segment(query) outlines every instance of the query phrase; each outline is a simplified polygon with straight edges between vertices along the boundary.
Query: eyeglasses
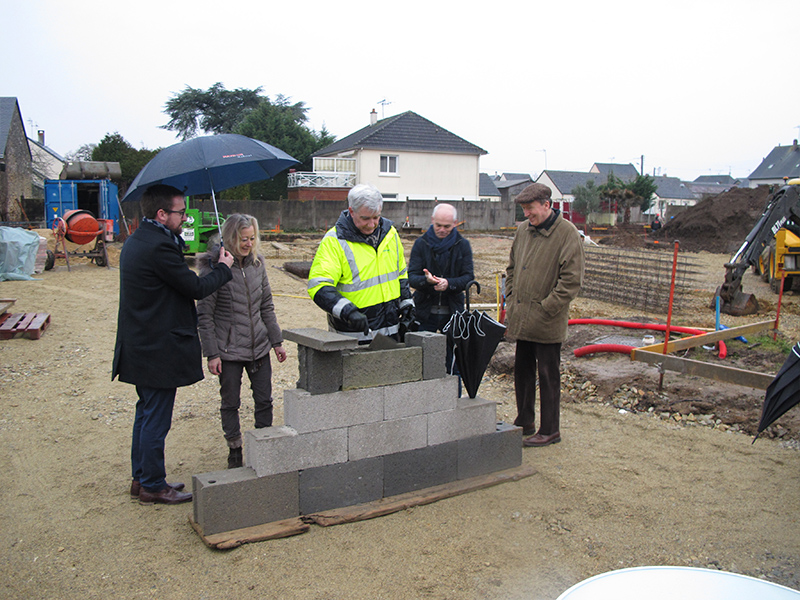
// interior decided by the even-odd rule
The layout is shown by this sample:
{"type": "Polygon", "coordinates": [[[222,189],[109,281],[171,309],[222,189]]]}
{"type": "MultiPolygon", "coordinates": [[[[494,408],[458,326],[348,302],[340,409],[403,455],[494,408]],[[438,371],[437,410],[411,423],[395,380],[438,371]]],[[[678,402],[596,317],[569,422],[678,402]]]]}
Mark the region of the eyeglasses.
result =
{"type": "Polygon", "coordinates": [[[182,217],[181,218],[185,216],[186,213],[186,209],[184,209],[179,211],[173,210],[165,210],[163,211],[169,214],[178,214],[182,217]]]}

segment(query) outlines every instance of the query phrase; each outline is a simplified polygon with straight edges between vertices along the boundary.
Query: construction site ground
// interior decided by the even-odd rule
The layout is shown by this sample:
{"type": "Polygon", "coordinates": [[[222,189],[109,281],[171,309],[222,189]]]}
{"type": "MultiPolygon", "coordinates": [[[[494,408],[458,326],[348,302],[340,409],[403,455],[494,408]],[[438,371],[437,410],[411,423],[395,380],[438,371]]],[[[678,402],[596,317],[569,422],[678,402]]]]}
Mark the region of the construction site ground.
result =
{"type": "MultiPolygon", "coordinates": [[[[800,589],[800,459],[797,410],[793,408],[768,434],[751,444],[764,392],[666,372],[660,387],[658,370],[617,353],[574,358],[574,350],[608,334],[640,339],[646,332],[585,325],[571,327],[563,350],[562,443],[523,450],[523,462],[537,470],[531,477],[368,521],[312,530],[300,536],[245,545],[226,552],[208,550],[188,523],[191,506],[142,506],[128,497],[130,432],[136,396],[133,387],[110,379],[119,288],[118,243],[109,247],[111,270],[75,259],[69,272],[62,260],[34,281],[0,282],[0,297],[17,299],[13,311],[50,313],[52,322],[40,339],[0,340],[0,503],[0,596],[25,598],[276,597],[297,599],[522,598],[552,599],[578,581],[605,571],[648,564],[697,566],[743,573],[800,589]]],[[[166,451],[168,480],[190,483],[192,475],[225,468],[227,451],[219,425],[217,382],[209,377],[179,391],[166,451]]],[[[306,297],[305,281],[283,269],[287,261],[310,261],[321,236],[296,234],[263,243],[279,321],[284,328],[326,327],[324,314],[306,297]]],[[[707,307],[723,276],[728,253],[703,251],[690,255],[698,266],[694,285],[671,320],[674,325],[714,328],[714,311],[707,307]]],[[[701,348],[689,353],[692,358],[769,373],[776,373],[786,356],[767,334],[729,344],[727,359],[701,348]]],[[[494,304],[496,274],[504,270],[512,238],[504,232],[469,234],[482,294],[471,299],[474,304],[494,304]]],[[[668,315],[580,297],[573,303],[572,316],[664,323],[668,315]]],[[[496,402],[499,420],[514,420],[513,377],[499,364],[485,376],[478,395],[496,402]]],[[[775,318],[777,299],[760,280],[748,272],[744,290],[757,294],[762,313],[745,317],[721,316],[730,327],[775,318]]],[[[296,387],[298,368],[296,348],[288,343],[289,360],[272,364],[277,425],[282,423],[282,389],[296,387]]],[[[785,348],[800,338],[800,297],[791,291],[784,299],[778,337],[785,348]]],[[[252,397],[244,385],[242,414],[245,428],[252,425],[252,397]]]]}

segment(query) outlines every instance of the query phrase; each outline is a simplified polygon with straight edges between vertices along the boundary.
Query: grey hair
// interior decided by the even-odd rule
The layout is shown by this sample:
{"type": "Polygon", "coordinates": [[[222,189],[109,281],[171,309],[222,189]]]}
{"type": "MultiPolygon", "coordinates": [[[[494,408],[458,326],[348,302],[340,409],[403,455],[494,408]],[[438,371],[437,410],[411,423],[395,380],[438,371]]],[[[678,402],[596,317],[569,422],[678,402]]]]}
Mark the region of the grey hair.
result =
{"type": "Polygon", "coordinates": [[[381,212],[383,201],[382,195],[376,187],[370,184],[358,184],[352,188],[348,194],[348,203],[349,207],[356,211],[363,207],[367,208],[374,213],[381,212]]]}
{"type": "Polygon", "coordinates": [[[239,235],[242,230],[249,227],[253,227],[255,238],[250,254],[252,255],[256,265],[260,264],[259,257],[260,238],[258,221],[255,217],[247,214],[234,213],[226,218],[221,227],[222,238],[224,245],[229,251],[233,252],[233,249],[238,247],[239,243],[239,235]]]}
{"type": "Polygon", "coordinates": [[[437,214],[441,209],[446,207],[452,210],[453,214],[453,221],[456,222],[457,220],[457,209],[450,204],[446,203],[439,203],[435,205],[432,214],[432,218],[435,218],[437,214]]]}

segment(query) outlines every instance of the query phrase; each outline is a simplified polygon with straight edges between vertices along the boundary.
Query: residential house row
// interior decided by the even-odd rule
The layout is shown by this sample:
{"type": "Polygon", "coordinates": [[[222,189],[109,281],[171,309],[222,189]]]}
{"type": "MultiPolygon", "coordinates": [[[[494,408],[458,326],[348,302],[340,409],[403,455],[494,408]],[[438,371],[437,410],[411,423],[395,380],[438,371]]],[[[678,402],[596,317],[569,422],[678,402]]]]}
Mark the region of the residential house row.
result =
{"type": "MultiPolygon", "coordinates": [[[[598,185],[604,184],[611,173],[625,181],[633,180],[639,173],[633,164],[594,163],[587,172],[545,170],[534,178],[525,173],[486,174],[480,171],[480,159],[487,151],[412,111],[408,111],[379,120],[374,109],[366,126],[322,149],[313,155],[313,172],[289,172],[289,202],[343,203],[350,188],[359,183],[370,183],[379,188],[386,202],[384,212],[396,222],[420,226],[427,223],[433,205],[439,201],[457,204],[465,229],[490,229],[512,225],[521,218],[512,200],[524,187],[534,181],[546,184],[553,190],[553,204],[577,225],[585,222],[585,216],[573,211],[574,189],[591,181],[598,185]]],[[[22,199],[41,196],[44,179],[58,178],[65,164],[64,159],[46,145],[43,131],[38,132],[36,141],[27,137],[17,98],[0,98],[0,221],[22,221],[22,199]]],[[[702,176],[691,182],[665,176],[654,177],[657,189],[652,208],[644,216],[633,210],[633,220],[648,221],[655,213],[667,217],[694,204],[706,195],[714,195],[736,186],[774,185],[800,175],[800,153],[796,140],[792,145],[775,147],[747,180],[736,180],[729,176],[702,176]]],[[[599,217],[613,223],[617,215],[609,214],[599,217]]]]}

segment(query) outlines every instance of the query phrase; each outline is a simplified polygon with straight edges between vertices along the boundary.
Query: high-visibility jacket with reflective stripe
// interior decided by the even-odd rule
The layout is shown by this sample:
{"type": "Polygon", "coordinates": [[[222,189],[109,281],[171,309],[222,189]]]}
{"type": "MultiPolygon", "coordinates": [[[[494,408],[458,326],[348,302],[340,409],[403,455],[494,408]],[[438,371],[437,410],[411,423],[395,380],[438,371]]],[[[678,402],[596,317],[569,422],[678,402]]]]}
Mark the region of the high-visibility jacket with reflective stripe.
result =
{"type": "MultiPolygon", "coordinates": [[[[326,233],[316,253],[309,275],[308,290],[312,300],[322,288],[334,288],[340,297],[345,299],[361,309],[397,300],[401,297],[401,280],[407,280],[407,269],[401,240],[395,228],[391,227],[376,250],[368,244],[338,238],[335,226],[326,233]]],[[[341,306],[334,305],[327,309],[338,319],[341,312],[341,306]]]]}

